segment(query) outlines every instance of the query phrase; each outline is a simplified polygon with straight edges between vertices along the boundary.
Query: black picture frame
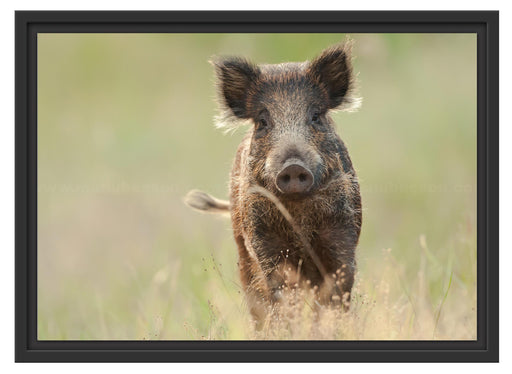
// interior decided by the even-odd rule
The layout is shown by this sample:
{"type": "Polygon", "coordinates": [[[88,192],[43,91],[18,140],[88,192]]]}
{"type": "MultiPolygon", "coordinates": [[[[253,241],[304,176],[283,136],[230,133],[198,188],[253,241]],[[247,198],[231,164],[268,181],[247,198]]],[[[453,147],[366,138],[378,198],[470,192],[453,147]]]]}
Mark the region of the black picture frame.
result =
{"type": "Polygon", "coordinates": [[[16,11],[15,16],[15,231],[15,360],[19,362],[121,362],[153,361],[158,362],[387,362],[498,362],[498,91],[498,33],[499,13],[495,11],[429,11],[421,12],[399,11],[379,12],[339,11],[257,12],[221,11],[217,12],[89,11],[16,11]],[[274,32],[427,33],[477,33],[477,112],[478,129],[477,152],[478,156],[477,229],[478,288],[477,293],[477,341],[199,341],[37,341],[37,51],[37,34],[41,32],[108,32],[124,33],[183,32],[192,33],[224,32],[274,32]]]}

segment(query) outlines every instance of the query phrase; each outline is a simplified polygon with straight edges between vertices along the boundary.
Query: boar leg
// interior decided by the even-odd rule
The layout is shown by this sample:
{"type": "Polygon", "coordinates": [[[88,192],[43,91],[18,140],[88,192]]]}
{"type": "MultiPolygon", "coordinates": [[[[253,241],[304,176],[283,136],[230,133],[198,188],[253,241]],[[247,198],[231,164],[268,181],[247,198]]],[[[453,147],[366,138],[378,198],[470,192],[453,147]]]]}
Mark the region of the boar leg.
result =
{"type": "Polygon", "coordinates": [[[356,266],[355,257],[355,249],[357,244],[358,232],[356,228],[348,227],[344,227],[341,223],[318,231],[317,235],[313,244],[315,251],[320,254],[323,259],[323,263],[327,264],[327,275],[321,288],[320,298],[323,304],[331,304],[343,306],[346,311],[349,307],[351,291],[353,286],[356,266]]]}
{"type": "Polygon", "coordinates": [[[239,252],[239,267],[241,282],[245,292],[247,304],[252,315],[256,323],[256,328],[261,329],[267,316],[270,305],[270,294],[264,274],[259,263],[254,255],[250,255],[255,251],[251,251],[246,248],[245,242],[242,236],[237,236],[235,240],[237,244],[239,252]]]}

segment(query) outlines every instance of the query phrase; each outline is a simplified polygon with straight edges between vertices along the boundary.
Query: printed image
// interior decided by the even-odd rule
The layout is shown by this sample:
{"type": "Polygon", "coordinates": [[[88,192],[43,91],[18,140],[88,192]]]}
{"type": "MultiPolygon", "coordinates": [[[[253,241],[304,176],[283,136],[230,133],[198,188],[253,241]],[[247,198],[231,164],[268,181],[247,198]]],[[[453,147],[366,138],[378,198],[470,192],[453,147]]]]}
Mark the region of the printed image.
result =
{"type": "Polygon", "coordinates": [[[46,34],[38,34],[38,340],[476,340],[476,128],[476,34],[46,34]]]}

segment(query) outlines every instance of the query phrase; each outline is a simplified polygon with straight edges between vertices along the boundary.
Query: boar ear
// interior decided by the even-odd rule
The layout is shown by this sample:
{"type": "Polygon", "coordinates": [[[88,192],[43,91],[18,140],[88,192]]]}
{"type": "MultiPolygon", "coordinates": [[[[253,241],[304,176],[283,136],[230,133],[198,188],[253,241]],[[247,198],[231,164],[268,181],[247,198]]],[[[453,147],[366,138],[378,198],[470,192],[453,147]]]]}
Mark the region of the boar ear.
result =
{"type": "Polygon", "coordinates": [[[326,89],[328,96],[330,109],[355,109],[361,100],[353,97],[352,96],[355,84],[352,69],[351,56],[352,42],[348,41],[343,44],[337,45],[324,50],[321,55],[311,62],[308,69],[308,73],[313,79],[316,82],[326,89]]]}
{"type": "Polygon", "coordinates": [[[231,110],[234,115],[239,118],[248,118],[247,104],[246,102],[248,91],[252,85],[257,79],[260,73],[259,68],[246,60],[238,57],[230,57],[222,59],[214,59],[210,62],[215,66],[217,76],[220,100],[222,101],[226,108],[231,110]]]}

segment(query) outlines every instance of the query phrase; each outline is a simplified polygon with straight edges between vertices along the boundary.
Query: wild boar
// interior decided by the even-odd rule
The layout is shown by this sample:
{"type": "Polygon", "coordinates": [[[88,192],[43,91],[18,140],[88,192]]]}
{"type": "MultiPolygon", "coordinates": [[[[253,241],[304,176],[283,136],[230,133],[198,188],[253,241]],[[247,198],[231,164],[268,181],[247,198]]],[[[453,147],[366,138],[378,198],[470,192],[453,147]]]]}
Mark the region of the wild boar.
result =
{"type": "Polygon", "coordinates": [[[202,211],[230,212],[235,241],[238,247],[240,277],[252,315],[259,322],[265,319],[270,307],[279,300],[284,289],[307,284],[317,290],[319,303],[348,306],[356,268],[355,252],[361,230],[362,214],[359,183],[346,147],[336,132],[334,124],[329,114],[334,110],[353,110],[361,100],[353,96],[355,81],[351,60],[352,41],[348,41],[327,49],[311,62],[256,65],[240,57],[217,58],[212,61],[216,72],[221,109],[220,126],[233,128],[244,122],[251,122],[251,127],[238,148],[231,173],[229,202],[216,199],[200,191],[190,191],[185,200],[189,205],[202,211]]]}

